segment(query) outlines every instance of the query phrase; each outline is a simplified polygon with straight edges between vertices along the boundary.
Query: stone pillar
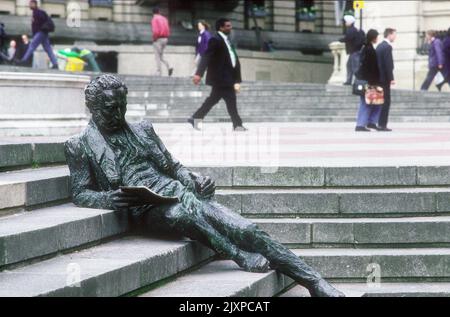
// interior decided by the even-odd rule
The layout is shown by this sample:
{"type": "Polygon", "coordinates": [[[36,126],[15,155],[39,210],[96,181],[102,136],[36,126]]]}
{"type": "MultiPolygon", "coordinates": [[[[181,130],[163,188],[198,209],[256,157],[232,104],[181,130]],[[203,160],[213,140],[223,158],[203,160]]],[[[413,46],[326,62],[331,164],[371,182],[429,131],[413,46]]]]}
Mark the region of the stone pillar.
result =
{"type": "Polygon", "coordinates": [[[346,80],[346,65],[348,58],[345,48],[345,44],[337,41],[329,44],[329,47],[334,57],[334,61],[333,72],[329,80],[328,79],[328,84],[333,85],[342,85],[346,80]]]}
{"type": "Polygon", "coordinates": [[[273,1],[273,19],[274,31],[278,31],[295,32],[296,30],[296,5],[295,1],[285,0],[273,1]]]}
{"type": "MultiPolygon", "coordinates": [[[[113,21],[118,22],[125,22],[148,23],[151,21],[152,15],[152,7],[148,6],[140,6],[135,4],[135,1],[117,0],[113,2],[112,13],[112,17],[113,21]]],[[[167,16],[167,2],[163,1],[162,0],[160,8],[163,15],[167,16]]]]}

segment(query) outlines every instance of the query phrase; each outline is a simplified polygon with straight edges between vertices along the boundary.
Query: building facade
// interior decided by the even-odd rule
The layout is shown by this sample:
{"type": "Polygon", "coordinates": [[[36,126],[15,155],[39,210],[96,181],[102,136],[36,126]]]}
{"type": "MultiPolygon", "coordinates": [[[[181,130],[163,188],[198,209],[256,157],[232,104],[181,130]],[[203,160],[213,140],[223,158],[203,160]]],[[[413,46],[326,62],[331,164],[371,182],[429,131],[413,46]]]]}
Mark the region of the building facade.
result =
{"type": "MultiPolygon", "coordinates": [[[[195,21],[203,19],[213,24],[218,17],[224,16],[232,20],[235,30],[233,40],[249,66],[243,65],[249,79],[259,79],[326,82],[333,71],[333,58],[328,44],[339,39],[343,33],[342,16],[353,9],[353,1],[275,0],[191,0],[79,0],[75,1],[41,0],[41,5],[54,19],[57,28],[52,37],[54,44],[65,46],[80,42],[97,52],[117,52],[117,72],[151,74],[154,65],[141,66],[126,61],[134,51],[134,60],[152,63],[151,30],[149,24],[154,6],[158,6],[164,15],[168,16],[173,30],[167,57],[179,66],[177,75],[189,75],[192,65],[186,66],[179,62],[180,54],[193,54],[193,46],[196,40],[195,21]],[[286,69],[288,73],[285,77],[276,74],[277,69],[286,69]],[[276,52],[261,52],[273,48],[276,52]],[[274,59],[279,62],[275,68],[274,63],[274,59]],[[315,74],[318,68],[322,74],[315,74]]],[[[363,12],[356,12],[357,22],[365,30],[375,28],[382,32],[386,26],[398,29],[398,41],[394,45],[395,51],[396,75],[400,88],[417,88],[425,75],[427,58],[422,49],[424,34],[427,29],[445,30],[450,27],[450,1],[371,1],[365,1],[363,12]]],[[[6,24],[6,30],[14,36],[30,32],[28,0],[0,0],[0,20],[6,24]]]]}

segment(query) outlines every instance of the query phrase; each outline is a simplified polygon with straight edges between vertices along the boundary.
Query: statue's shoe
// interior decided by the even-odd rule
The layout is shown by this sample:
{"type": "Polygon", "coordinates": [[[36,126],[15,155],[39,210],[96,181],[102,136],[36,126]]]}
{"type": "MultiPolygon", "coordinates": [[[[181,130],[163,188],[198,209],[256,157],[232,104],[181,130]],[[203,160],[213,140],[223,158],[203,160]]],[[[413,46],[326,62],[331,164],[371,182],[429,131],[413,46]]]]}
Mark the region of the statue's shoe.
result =
{"type": "Polygon", "coordinates": [[[346,295],[339,291],[323,279],[319,279],[309,290],[309,291],[312,297],[346,297],[344,296],[346,295]]]}
{"type": "Polygon", "coordinates": [[[240,250],[238,256],[234,260],[238,265],[246,271],[250,272],[259,273],[264,273],[269,271],[270,267],[270,262],[263,256],[259,254],[253,253],[248,252],[240,250]]]}

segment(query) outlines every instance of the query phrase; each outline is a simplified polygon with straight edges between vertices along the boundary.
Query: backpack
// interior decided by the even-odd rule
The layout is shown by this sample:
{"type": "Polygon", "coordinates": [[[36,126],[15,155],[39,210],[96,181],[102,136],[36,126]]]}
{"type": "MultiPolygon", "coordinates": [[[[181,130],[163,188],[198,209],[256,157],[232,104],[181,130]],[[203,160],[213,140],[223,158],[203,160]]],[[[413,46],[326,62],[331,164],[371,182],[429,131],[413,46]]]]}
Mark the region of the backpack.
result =
{"type": "Polygon", "coordinates": [[[53,21],[50,16],[47,16],[47,20],[44,24],[41,29],[41,31],[48,33],[51,33],[55,31],[55,25],[53,21]]]}

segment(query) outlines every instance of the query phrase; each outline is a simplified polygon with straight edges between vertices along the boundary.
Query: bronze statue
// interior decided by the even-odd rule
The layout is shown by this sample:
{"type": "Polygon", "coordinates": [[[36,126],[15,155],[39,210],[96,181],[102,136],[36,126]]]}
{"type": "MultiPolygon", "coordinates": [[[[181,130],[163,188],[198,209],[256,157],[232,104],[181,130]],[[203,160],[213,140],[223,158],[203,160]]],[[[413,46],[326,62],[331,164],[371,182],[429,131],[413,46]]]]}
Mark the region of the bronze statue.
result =
{"type": "Polygon", "coordinates": [[[136,124],[128,124],[125,119],[127,103],[127,87],[119,78],[112,75],[103,75],[91,81],[85,89],[86,105],[93,116],[86,129],[79,135],[68,140],[65,145],[66,155],[70,170],[73,199],[74,203],[82,207],[120,210],[125,209],[129,210],[133,218],[144,224],[167,229],[200,242],[224,256],[233,260],[243,269],[252,272],[264,272],[272,268],[290,277],[308,289],[312,296],[322,296],[337,297],[343,295],[322,278],[316,271],[306,264],[287,248],[273,239],[250,221],[224,207],[214,200],[215,185],[211,178],[202,176],[192,172],[171,156],[149,122],[143,122],[136,124]],[[144,186],[162,196],[177,196],[180,202],[157,205],[145,203],[136,195],[124,192],[120,186],[144,186]]]}

